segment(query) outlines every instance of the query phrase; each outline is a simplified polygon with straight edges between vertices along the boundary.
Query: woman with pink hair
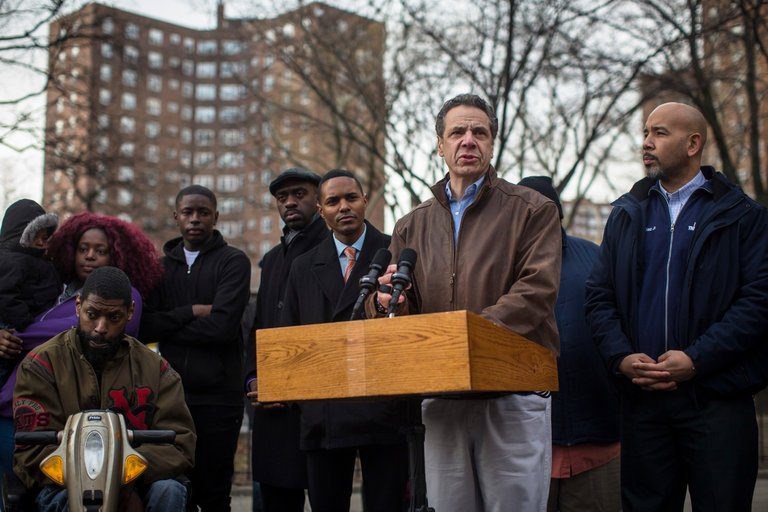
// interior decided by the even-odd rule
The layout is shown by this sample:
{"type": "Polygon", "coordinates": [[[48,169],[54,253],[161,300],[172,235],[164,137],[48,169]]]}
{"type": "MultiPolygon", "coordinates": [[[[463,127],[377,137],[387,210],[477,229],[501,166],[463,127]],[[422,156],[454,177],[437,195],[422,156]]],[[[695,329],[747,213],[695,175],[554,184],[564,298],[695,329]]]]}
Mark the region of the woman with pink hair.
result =
{"type": "MultiPolygon", "coordinates": [[[[20,360],[25,354],[54,336],[78,324],[78,320],[75,308],[75,299],[86,278],[94,269],[109,265],[119,268],[127,274],[133,287],[132,294],[135,305],[133,317],[126,327],[126,333],[133,336],[138,334],[143,300],[162,277],[162,268],[157,250],[147,236],[133,225],[115,217],[83,212],[72,216],[64,222],[49,240],[48,253],[56,267],[65,286],[54,307],[39,315],[26,329],[14,333],[7,330],[0,330],[0,357],[20,360]]],[[[0,389],[0,471],[11,471],[14,443],[13,436],[14,432],[12,402],[13,390],[16,379],[16,369],[0,389]]]]}

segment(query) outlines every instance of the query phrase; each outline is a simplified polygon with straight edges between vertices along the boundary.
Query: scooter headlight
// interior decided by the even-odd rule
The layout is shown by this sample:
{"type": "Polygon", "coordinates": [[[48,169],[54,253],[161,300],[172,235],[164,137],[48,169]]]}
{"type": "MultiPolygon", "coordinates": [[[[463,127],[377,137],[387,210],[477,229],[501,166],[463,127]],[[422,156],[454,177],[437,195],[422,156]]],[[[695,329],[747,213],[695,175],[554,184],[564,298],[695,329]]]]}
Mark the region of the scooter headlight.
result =
{"type": "Polygon", "coordinates": [[[134,454],[126,456],[123,467],[123,477],[122,482],[124,485],[138,478],[146,469],[148,465],[146,460],[142,457],[134,454]]]}
{"type": "Polygon", "coordinates": [[[58,455],[51,455],[44,460],[40,465],[41,471],[49,478],[58,485],[63,486],[64,484],[64,465],[62,457],[58,455]]]}
{"type": "Polygon", "coordinates": [[[104,442],[100,433],[96,431],[90,431],[86,437],[84,449],[84,462],[86,473],[90,479],[95,480],[101,472],[104,464],[105,452],[104,442]]]}

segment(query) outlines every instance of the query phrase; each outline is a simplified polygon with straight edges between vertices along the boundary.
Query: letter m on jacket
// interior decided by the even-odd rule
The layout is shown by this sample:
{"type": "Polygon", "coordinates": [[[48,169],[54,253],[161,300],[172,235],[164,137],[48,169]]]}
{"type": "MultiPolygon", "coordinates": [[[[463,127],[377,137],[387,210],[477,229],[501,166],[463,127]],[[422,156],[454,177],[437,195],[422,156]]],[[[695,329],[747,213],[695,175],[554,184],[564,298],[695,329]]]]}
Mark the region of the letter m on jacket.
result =
{"type": "Polygon", "coordinates": [[[128,399],[128,394],[126,388],[112,389],[108,393],[113,403],[111,409],[119,413],[123,414],[129,426],[134,429],[143,430],[149,429],[155,408],[155,405],[149,402],[153,397],[152,389],[145,387],[140,387],[134,389],[135,400],[135,404],[132,408],[128,399]]]}

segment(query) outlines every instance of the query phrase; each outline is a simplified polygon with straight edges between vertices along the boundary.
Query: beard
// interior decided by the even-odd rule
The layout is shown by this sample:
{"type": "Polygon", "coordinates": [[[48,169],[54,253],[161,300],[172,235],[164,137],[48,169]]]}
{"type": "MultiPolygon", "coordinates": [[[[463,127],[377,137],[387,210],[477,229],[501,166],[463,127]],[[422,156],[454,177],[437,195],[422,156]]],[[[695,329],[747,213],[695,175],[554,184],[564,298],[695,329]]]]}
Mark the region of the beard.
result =
{"type": "Polygon", "coordinates": [[[94,368],[98,370],[102,369],[107,362],[114,357],[118,350],[123,336],[122,332],[118,337],[110,338],[86,333],[78,329],[78,335],[83,353],[86,359],[94,368]],[[96,347],[92,346],[92,343],[97,343],[103,346],[96,347]]]}

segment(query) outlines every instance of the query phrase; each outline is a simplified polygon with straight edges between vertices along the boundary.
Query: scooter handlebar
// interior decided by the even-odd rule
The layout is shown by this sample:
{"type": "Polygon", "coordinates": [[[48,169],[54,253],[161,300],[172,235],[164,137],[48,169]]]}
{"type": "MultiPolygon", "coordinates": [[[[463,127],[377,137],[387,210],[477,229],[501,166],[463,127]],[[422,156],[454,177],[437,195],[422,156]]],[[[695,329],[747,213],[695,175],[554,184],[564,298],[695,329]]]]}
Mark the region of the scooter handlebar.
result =
{"type": "Polygon", "coordinates": [[[15,443],[18,445],[39,445],[58,444],[60,441],[57,431],[35,431],[31,432],[15,432],[15,443]]]}
{"type": "Polygon", "coordinates": [[[172,430],[133,430],[129,432],[129,440],[132,446],[136,447],[142,444],[161,444],[165,443],[170,444],[175,442],[176,432],[172,430]]]}

